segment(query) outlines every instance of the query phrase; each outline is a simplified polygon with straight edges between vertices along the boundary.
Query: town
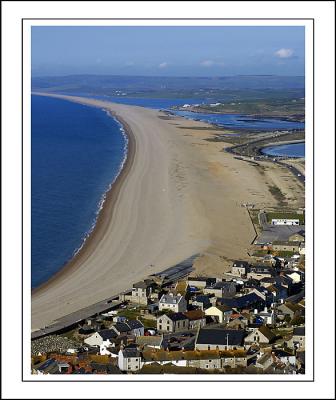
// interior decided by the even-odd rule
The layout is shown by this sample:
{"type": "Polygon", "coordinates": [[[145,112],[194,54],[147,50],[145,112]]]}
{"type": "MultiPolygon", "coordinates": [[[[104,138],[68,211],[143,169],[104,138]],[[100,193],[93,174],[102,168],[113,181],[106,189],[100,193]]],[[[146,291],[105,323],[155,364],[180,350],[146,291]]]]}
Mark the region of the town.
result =
{"type": "MultiPolygon", "coordinates": [[[[305,276],[304,231],[301,226],[303,216],[297,219],[274,218],[279,216],[274,214],[267,231],[260,234],[254,245],[256,252],[254,262],[239,260],[233,262],[230,270],[224,273],[222,277],[202,276],[196,275],[190,265],[167,274],[154,274],[141,281],[134,283],[132,288],[106,303],[104,310],[58,331],[32,336],[31,370],[33,374],[232,374],[305,374],[305,276]],[[263,234],[268,238],[260,241],[263,234]]],[[[262,212],[258,216],[262,223],[262,212]]],[[[268,220],[265,215],[264,228],[268,220]]]]}

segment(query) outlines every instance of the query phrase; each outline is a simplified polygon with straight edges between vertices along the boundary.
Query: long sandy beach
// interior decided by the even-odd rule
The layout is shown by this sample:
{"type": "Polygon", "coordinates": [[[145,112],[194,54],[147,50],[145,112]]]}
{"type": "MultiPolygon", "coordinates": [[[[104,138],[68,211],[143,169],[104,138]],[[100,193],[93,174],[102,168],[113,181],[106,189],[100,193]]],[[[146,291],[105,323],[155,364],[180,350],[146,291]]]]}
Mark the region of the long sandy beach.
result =
{"type": "Polygon", "coordinates": [[[54,95],[61,98],[106,109],[118,118],[125,128],[129,138],[129,149],[127,161],[121,174],[108,194],[94,230],[79,253],[54,277],[32,293],[32,331],[43,327],[65,315],[111,296],[131,287],[133,283],[152,273],[159,271],[198,253],[203,254],[195,264],[196,271],[221,276],[233,259],[247,257],[248,248],[256,235],[247,210],[240,204],[250,202],[259,207],[277,205],[277,201],[269,191],[268,185],[276,184],[286,196],[290,205],[299,207],[304,189],[286,182],[286,169],[275,165],[268,165],[263,168],[257,168],[250,163],[237,160],[230,154],[223,151],[224,143],[206,141],[216,132],[206,124],[196,121],[191,121],[175,116],[168,116],[160,111],[78,97],[54,95]]]}

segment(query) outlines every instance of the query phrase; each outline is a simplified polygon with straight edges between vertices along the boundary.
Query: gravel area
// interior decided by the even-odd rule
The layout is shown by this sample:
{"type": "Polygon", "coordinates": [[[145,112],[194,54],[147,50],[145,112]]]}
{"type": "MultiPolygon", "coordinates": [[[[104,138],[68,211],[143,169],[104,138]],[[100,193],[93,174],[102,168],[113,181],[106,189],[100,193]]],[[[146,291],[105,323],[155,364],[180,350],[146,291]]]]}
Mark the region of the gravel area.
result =
{"type": "Polygon", "coordinates": [[[76,348],[81,346],[81,344],[72,340],[68,339],[64,337],[55,335],[51,335],[35,340],[31,342],[31,355],[38,355],[39,353],[43,354],[49,352],[55,351],[60,352],[64,352],[70,348],[76,348]]]}

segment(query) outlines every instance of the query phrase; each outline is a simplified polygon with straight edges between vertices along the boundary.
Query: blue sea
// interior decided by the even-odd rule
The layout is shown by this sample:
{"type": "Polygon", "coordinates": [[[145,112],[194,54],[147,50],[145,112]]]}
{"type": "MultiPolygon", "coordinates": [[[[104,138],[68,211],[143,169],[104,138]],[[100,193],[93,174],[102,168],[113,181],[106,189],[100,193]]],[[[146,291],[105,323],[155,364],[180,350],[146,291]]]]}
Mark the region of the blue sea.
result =
{"type": "Polygon", "coordinates": [[[294,143],[282,145],[272,146],[267,147],[263,148],[262,153],[268,155],[273,156],[298,157],[305,157],[305,143],[301,142],[303,143],[294,143]]]}
{"type": "Polygon", "coordinates": [[[64,265],[74,254],[92,228],[105,193],[118,174],[126,154],[127,140],[118,122],[111,118],[103,110],[58,99],[38,96],[32,96],[32,140],[31,144],[32,166],[32,205],[31,209],[32,239],[31,259],[32,263],[32,288],[36,287],[48,279],[64,265]]]}

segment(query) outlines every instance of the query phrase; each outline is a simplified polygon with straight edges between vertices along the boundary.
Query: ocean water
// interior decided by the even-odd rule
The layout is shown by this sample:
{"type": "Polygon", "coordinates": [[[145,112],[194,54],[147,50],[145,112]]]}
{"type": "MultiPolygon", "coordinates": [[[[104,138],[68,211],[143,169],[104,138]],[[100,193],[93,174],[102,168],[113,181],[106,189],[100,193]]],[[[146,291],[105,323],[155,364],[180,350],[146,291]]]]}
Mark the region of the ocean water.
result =
{"type": "Polygon", "coordinates": [[[273,146],[271,146],[263,148],[262,153],[267,155],[276,156],[298,157],[305,157],[305,143],[301,142],[303,143],[295,143],[283,145],[273,146]]]}
{"type": "Polygon", "coordinates": [[[95,221],[105,193],[118,174],[126,156],[127,140],[119,123],[107,115],[105,111],[59,99],[37,96],[32,96],[32,132],[31,150],[32,160],[31,183],[32,196],[31,219],[32,231],[31,265],[32,287],[36,287],[47,280],[65,264],[82,244],[95,221]]]}

